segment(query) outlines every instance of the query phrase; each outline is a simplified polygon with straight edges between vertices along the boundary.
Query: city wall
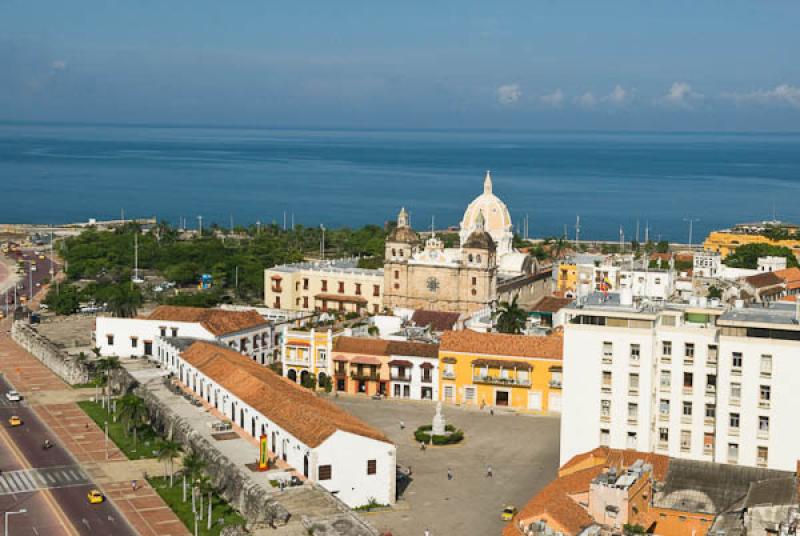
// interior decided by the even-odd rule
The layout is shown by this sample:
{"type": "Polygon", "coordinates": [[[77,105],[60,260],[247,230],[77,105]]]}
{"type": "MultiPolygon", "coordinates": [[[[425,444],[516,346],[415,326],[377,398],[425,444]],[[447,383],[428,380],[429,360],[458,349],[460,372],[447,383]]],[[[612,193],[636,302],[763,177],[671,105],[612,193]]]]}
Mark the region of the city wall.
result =
{"type": "Polygon", "coordinates": [[[63,380],[69,384],[80,384],[89,382],[89,370],[86,364],[80,362],[58,347],[51,341],[37,332],[34,328],[25,322],[20,320],[13,322],[11,334],[14,341],[37,358],[63,380]]]}

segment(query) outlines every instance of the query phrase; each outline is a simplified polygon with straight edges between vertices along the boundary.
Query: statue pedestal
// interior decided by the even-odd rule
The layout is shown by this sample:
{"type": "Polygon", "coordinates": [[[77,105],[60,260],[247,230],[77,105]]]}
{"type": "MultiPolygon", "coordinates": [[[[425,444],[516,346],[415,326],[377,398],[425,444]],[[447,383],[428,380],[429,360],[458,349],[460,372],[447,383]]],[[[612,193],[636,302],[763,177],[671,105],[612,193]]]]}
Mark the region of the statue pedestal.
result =
{"type": "Polygon", "coordinates": [[[432,435],[445,435],[446,431],[446,422],[441,412],[442,408],[441,402],[437,402],[436,413],[432,421],[432,435]]]}

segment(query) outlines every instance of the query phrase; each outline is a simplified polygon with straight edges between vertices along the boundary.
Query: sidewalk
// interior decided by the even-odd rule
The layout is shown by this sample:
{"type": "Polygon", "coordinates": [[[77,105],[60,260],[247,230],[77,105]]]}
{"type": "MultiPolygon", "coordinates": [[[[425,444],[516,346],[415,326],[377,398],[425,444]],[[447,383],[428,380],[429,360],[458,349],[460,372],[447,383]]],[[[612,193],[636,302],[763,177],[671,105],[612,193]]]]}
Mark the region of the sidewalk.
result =
{"type": "Polygon", "coordinates": [[[158,461],[153,459],[131,461],[109,440],[109,461],[106,461],[106,451],[103,431],[76,405],[75,400],[93,397],[93,390],[73,389],[58,378],[40,362],[17,345],[3,331],[0,335],[0,369],[25,397],[28,404],[50,428],[58,439],[78,462],[85,467],[86,471],[136,530],[143,536],[190,536],[189,531],[146,481],[145,474],[161,474],[163,469],[158,461]],[[135,492],[131,490],[131,480],[137,480],[139,487],[135,492]]]}

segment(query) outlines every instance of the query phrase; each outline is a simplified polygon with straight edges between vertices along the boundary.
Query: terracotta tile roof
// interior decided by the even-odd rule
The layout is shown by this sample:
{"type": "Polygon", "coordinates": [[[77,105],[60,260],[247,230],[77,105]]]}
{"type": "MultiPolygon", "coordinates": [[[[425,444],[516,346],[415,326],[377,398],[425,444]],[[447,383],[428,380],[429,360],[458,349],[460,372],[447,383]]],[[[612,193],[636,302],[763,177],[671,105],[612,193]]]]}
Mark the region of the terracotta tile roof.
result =
{"type": "Polygon", "coordinates": [[[758,289],[782,284],[784,280],[773,272],[765,272],[754,275],[745,277],[745,281],[754,288],[758,289]]]}
{"type": "Polygon", "coordinates": [[[199,323],[211,333],[218,336],[241,331],[265,325],[269,323],[255,311],[229,311],[225,310],[161,305],[145,318],[152,320],[159,320],[194,323],[199,323]]]}
{"type": "Polygon", "coordinates": [[[793,267],[782,270],[775,271],[774,273],[778,276],[785,280],[788,289],[792,289],[792,290],[800,288],[800,268],[796,267],[793,267]]]}
{"type": "Polygon", "coordinates": [[[317,447],[338,430],[370,438],[387,443],[392,443],[383,433],[308,390],[296,384],[234,351],[213,343],[197,341],[180,355],[184,360],[212,379],[235,396],[267,417],[310,447],[317,447]]]}
{"type": "Polygon", "coordinates": [[[510,356],[536,358],[562,359],[563,349],[563,334],[557,332],[547,336],[534,336],[493,333],[481,333],[469,330],[444,332],[440,342],[440,350],[499,356],[510,356]]]}
{"type": "Polygon", "coordinates": [[[433,358],[438,357],[438,345],[427,343],[407,341],[398,341],[364,337],[353,337],[341,336],[335,339],[333,351],[337,352],[387,356],[394,355],[398,355],[422,357],[429,357],[433,358]]]}
{"type": "Polygon", "coordinates": [[[364,304],[369,303],[367,299],[361,296],[354,296],[337,294],[323,293],[315,294],[315,298],[328,301],[342,302],[349,303],[359,303],[364,304]]]}
{"type": "Polygon", "coordinates": [[[417,309],[412,315],[411,320],[415,325],[423,327],[431,326],[432,330],[440,332],[453,329],[460,317],[460,313],[417,309]]]}
{"type": "Polygon", "coordinates": [[[630,450],[612,449],[605,447],[598,447],[591,451],[576,455],[561,467],[559,471],[560,476],[549,483],[526,504],[509,524],[504,528],[503,536],[519,536],[523,534],[518,527],[519,520],[523,520],[526,525],[544,515],[549,516],[566,530],[569,535],[576,535],[595,522],[586,510],[570,497],[575,494],[587,492],[590,484],[597,476],[612,466],[621,469],[627,468],[637,460],[641,460],[653,466],[653,477],[658,481],[664,481],[669,467],[669,457],[663,455],[630,450]],[[580,469],[576,467],[588,461],[591,466],[580,469]],[[571,467],[577,470],[570,471],[571,467]]]}
{"type": "Polygon", "coordinates": [[[350,362],[353,364],[357,364],[379,366],[382,364],[380,360],[374,357],[370,356],[355,356],[350,362]]]}
{"type": "Polygon", "coordinates": [[[545,296],[530,308],[531,311],[556,313],[561,309],[573,302],[573,299],[553,296],[545,296]]]}

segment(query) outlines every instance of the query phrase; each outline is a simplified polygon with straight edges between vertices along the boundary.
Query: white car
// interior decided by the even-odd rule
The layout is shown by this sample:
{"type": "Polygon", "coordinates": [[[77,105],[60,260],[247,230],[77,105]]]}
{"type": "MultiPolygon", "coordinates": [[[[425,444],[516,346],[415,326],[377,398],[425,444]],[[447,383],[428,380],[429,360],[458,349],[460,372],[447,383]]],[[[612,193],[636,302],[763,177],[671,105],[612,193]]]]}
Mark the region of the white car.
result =
{"type": "Polygon", "coordinates": [[[22,396],[16,391],[14,390],[10,390],[12,391],[8,391],[5,395],[8,400],[12,402],[18,402],[22,400],[22,396]]]}

